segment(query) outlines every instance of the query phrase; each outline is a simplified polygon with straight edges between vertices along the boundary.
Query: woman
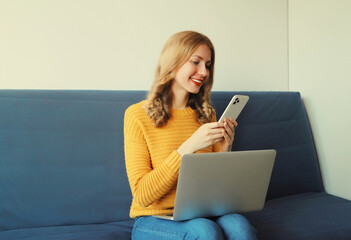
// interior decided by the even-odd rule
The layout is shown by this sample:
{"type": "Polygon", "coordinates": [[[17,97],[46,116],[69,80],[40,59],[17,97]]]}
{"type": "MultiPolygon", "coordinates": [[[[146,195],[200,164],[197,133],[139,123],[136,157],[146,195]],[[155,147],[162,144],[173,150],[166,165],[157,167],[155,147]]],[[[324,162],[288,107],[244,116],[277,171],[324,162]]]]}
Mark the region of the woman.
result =
{"type": "Polygon", "coordinates": [[[131,106],[126,110],[124,127],[126,167],[133,198],[130,213],[131,218],[137,218],[135,222],[132,235],[132,239],[256,239],[254,231],[247,219],[237,213],[214,218],[201,218],[178,222],[159,219],[150,216],[155,214],[172,213],[174,205],[177,181],[181,158],[185,154],[193,153],[218,152],[230,151],[233,143],[235,130],[238,124],[232,119],[226,119],[222,122],[216,122],[215,112],[210,103],[210,93],[213,83],[213,78],[215,55],[214,47],[208,37],[196,32],[187,31],[174,34],[166,43],[162,51],[156,71],[153,85],[146,100],[131,106]]]}

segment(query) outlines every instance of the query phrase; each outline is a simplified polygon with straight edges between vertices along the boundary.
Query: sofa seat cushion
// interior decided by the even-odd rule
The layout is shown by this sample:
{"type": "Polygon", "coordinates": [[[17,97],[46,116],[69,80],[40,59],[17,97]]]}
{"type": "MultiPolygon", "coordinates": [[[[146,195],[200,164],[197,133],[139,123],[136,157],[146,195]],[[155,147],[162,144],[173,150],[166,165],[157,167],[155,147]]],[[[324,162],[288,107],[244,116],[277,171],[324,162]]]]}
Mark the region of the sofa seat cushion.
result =
{"type": "Polygon", "coordinates": [[[298,240],[302,239],[315,240],[351,240],[351,201],[328,194],[324,192],[319,193],[309,193],[299,194],[267,201],[265,207],[262,211],[244,214],[251,222],[258,231],[258,236],[260,240],[298,240]]]}
{"type": "Polygon", "coordinates": [[[34,228],[20,229],[4,231],[0,232],[0,239],[13,240],[78,240],[82,239],[87,240],[117,240],[131,239],[131,234],[134,222],[134,220],[125,221],[108,223],[102,224],[80,225],[46,227],[34,228]]]}

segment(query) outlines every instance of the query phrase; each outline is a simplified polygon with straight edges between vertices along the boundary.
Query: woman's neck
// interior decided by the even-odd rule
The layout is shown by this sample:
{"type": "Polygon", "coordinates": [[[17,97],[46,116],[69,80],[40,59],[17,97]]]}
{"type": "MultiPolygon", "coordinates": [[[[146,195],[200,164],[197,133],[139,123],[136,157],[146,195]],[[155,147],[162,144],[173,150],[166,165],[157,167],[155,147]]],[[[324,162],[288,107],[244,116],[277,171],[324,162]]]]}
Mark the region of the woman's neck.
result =
{"type": "Polygon", "coordinates": [[[189,98],[189,93],[183,95],[177,94],[178,95],[174,94],[173,93],[172,109],[185,109],[187,107],[189,98]]]}

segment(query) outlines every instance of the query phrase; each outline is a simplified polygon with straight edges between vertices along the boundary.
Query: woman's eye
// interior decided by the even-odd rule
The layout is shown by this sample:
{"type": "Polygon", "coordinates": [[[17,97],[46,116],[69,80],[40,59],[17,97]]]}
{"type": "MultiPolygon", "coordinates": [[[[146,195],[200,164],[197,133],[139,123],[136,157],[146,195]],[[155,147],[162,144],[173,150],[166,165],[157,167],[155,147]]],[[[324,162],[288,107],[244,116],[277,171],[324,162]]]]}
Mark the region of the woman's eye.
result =
{"type": "Polygon", "coordinates": [[[200,63],[197,61],[192,61],[193,64],[198,65],[200,63]]]}

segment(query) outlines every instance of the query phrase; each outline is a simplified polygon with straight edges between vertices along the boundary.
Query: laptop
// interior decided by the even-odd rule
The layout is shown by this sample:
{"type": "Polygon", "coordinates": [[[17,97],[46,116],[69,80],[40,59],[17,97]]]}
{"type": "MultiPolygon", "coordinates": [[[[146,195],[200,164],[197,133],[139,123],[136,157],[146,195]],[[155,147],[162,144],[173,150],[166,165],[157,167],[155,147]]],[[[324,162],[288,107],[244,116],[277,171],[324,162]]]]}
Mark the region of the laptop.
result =
{"type": "Polygon", "coordinates": [[[187,154],[182,157],[180,168],[175,201],[174,211],[172,215],[153,215],[154,217],[171,220],[179,221],[202,217],[210,217],[219,216],[231,213],[242,213],[256,211],[263,209],[273,167],[276,155],[276,150],[255,150],[251,151],[244,151],[213,153],[207,153],[187,154]]]}

